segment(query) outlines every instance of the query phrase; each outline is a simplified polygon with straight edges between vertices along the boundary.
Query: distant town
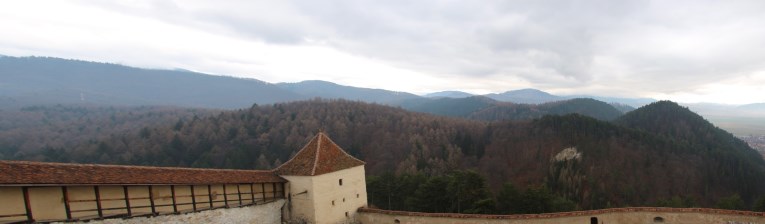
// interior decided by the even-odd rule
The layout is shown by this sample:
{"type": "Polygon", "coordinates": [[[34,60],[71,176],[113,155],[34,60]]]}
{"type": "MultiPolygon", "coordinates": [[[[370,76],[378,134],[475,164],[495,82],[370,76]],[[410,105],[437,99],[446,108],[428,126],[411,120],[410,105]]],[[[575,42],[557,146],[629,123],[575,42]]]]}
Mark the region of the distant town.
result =
{"type": "Polygon", "coordinates": [[[750,135],[748,136],[739,136],[739,138],[743,140],[749,144],[752,148],[756,150],[765,158],[765,135],[750,135]]]}

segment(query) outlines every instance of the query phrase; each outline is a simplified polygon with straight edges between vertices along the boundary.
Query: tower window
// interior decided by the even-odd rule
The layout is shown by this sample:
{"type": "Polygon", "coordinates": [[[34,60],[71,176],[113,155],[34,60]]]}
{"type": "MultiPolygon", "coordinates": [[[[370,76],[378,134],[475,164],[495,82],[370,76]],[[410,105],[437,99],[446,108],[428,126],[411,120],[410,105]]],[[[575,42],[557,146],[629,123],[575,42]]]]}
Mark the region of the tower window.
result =
{"type": "Polygon", "coordinates": [[[345,212],[345,216],[348,217],[349,215],[349,213],[347,212],[345,212]]]}
{"type": "Polygon", "coordinates": [[[332,202],[331,202],[333,206],[335,205],[335,201],[333,199],[332,202]]]}
{"type": "Polygon", "coordinates": [[[342,186],[343,184],[343,180],[341,179],[339,179],[339,185],[342,186]]]}
{"type": "Polygon", "coordinates": [[[356,198],[359,198],[359,194],[355,195],[358,197],[356,198]]]}

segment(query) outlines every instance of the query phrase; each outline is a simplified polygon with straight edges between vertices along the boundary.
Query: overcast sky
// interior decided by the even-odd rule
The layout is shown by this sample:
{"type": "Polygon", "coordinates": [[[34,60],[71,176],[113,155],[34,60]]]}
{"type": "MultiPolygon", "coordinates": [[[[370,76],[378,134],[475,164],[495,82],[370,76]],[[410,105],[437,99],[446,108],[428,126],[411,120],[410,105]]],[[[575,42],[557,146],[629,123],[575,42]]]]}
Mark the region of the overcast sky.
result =
{"type": "Polygon", "coordinates": [[[582,94],[623,97],[647,97],[685,102],[710,102],[736,104],[765,102],[765,1],[678,1],[539,1],[437,1],[413,0],[391,1],[334,0],[308,1],[227,1],[46,1],[22,0],[0,2],[0,54],[15,56],[48,56],[117,63],[146,68],[180,68],[214,74],[253,78],[269,82],[293,82],[305,80],[324,80],[346,85],[411,92],[419,94],[447,90],[458,90],[480,94],[526,88],[537,88],[557,95],[582,94]]]}

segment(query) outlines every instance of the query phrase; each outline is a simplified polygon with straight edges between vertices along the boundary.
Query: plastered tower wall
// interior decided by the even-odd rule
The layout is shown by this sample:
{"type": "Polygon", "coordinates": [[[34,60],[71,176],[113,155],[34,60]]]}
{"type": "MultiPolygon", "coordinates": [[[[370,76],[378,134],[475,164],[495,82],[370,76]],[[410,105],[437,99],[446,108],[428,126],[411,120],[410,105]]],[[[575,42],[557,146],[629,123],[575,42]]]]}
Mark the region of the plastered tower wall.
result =
{"type": "Polygon", "coordinates": [[[288,188],[289,190],[287,198],[288,198],[287,211],[285,214],[285,218],[291,221],[296,221],[301,220],[313,223],[315,224],[313,196],[315,193],[313,190],[313,176],[281,176],[288,181],[288,188]]]}
{"type": "Polygon", "coordinates": [[[303,220],[312,223],[346,223],[355,220],[358,208],[366,207],[367,201],[364,166],[358,166],[352,168],[315,176],[281,176],[289,181],[290,187],[290,219],[295,220],[303,220]]]}
{"type": "Polygon", "coordinates": [[[314,206],[316,214],[316,223],[346,223],[351,221],[355,218],[358,208],[367,206],[366,186],[365,181],[364,166],[358,166],[356,167],[313,177],[313,186],[315,190],[314,199],[314,206]]]}
{"type": "Polygon", "coordinates": [[[312,139],[294,156],[274,171],[289,182],[288,206],[285,215],[286,219],[293,221],[302,221],[319,224],[330,223],[348,223],[354,220],[358,209],[366,206],[367,202],[364,162],[347,153],[322,132],[320,132],[312,139]]]}

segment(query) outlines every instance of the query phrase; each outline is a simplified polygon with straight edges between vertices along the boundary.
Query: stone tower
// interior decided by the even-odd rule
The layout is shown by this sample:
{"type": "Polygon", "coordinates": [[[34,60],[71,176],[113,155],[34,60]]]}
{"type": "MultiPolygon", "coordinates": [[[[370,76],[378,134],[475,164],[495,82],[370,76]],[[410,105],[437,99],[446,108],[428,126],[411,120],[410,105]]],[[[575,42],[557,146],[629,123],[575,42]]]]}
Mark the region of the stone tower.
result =
{"type": "Polygon", "coordinates": [[[295,220],[301,220],[311,223],[319,224],[328,223],[347,223],[354,220],[358,208],[367,206],[367,201],[364,162],[348,154],[336,144],[323,132],[320,132],[291,159],[276,169],[276,173],[288,181],[288,204],[286,208],[286,219],[295,220]]]}

